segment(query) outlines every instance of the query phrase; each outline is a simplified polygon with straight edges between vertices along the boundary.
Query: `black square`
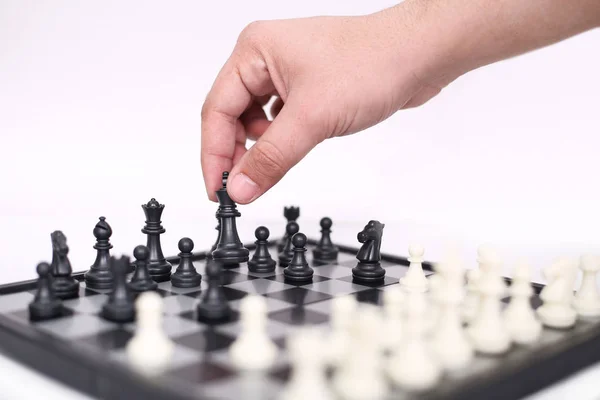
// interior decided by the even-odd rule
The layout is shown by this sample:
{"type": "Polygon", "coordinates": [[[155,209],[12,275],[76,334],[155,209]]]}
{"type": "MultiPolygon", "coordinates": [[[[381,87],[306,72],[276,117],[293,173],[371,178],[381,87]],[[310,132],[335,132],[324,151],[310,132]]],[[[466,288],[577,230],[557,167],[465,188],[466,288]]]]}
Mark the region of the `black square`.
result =
{"type": "Polygon", "coordinates": [[[399,282],[399,278],[395,278],[386,276],[385,275],[383,280],[378,281],[374,283],[355,281],[352,275],[349,276],[336,279],[348,282],[355,283],[362,285],[374,288],[386,286],[397,283],[399,282]]]}
{"type": "Polygon", "coordinates": [[[239,312],[235,310],[231,310],[230,314],[225,318],[217,320],[210,320],[203,317],[199,317],[195,310],[188,311],[180,314],[181,317],[187,319],[194,321],[198,321],[204,324],[211,326],[216,326],[234,322],[239,320],[239,312]]]}
{"type": "Polygon", "coordinates": [[[329,320],[329,316],[306,308],[301,306],[291,308],[273,312],[268,314],[270,319],[285,323],[291,325],[316,325],[324,323],[329,320]]]}
{"type": "MultiPolygon", "coordinates": [[[[239,300],[246,296],[247,294],[246,292],[236,289],[228,287],[221,287],[222,290],[225,296],[228,301],[232,301],[239,300]]],[[[202,290],[195,291],[183,294],[184,296],[196,298],[200,298],[201,296],[202,290]]]]}
{"type": "Polygon", "coordinates": [[[221,281],[223,285],[228,285],[234,283],[246,281],[256,279],[256,277],[251,276],[235,270],[223,270],[221,281]]]}
{"type": "Polygon", "coordinates": [[[235,372],[220,365],[206,360],[202,360],[193,364],[182,367],[174,370],[171,370],[167,373],[174,378],[197,385],[208,382],[212,383],[233,376],[235,372]]]}
{"type": "Polygon", "coordinates": [[[201,352],[212,352],[228,348],[233,343],[235,339],[222,333],[217,332],[213,329],[207,329],[203,331],[193,333],[174,339],[175,342],[185,347],[201,352]]]}
{"type": "Polygon", "coordinates": [[[287,302],[298,306],[312,303],[320,301],[325,300],[331,299],[333,296],[324,293],[312,291],[312,290],[300,287],[296,287],[294,288],[286,289],[282,291],[271,293],[265,294],[264,296],[269,298],[273,298],[287,302]]]}
{"type": "Polygon", "coordinates": [[[96,349],[112,351],[125,348],[130,339],[133,337],[133,333],[119,327],[118,329],[107,331],[89,336],[76,340],[77,343],[91,346],[96,349]]]}
{"type": "Polygon", "coordinates": [[[354,294],[358,302],[379,305],[383,304],[383,291],[375,288],[365,290],[361,291],[354,294]]]}
{"type": "Polygon", "coordinates": [[[280,274],[266,278],[267,279],[272,280],[283,283],[298,287],[318,282],[329,280],[330,278],[314,274],[311,280],[310,281],[306,281],[300,282],[289,281],[285,279],[285,275],[282,273],[280,274]]]}

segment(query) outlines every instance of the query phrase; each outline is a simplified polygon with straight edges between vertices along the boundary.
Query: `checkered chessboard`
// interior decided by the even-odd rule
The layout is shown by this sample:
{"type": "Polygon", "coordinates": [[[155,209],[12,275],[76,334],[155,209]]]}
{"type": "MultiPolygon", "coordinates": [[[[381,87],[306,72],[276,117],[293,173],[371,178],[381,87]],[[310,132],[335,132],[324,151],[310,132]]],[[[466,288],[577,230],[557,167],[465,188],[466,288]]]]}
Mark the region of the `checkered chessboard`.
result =
{"type": "MultiPolygon", "coordinates": [[[[250,273],[246,265],[224,272],[224,291],[234,311],[230,320],[210,324],[196,320],[194,310],[199,295],[206,287],[204,280],[199,288],[182,289],[173,287],[170,282],[160,283],[158,291],[164,298],[164,329],[176,346],[172,364],[161,381],[161,385],[175,385],[201,399],[274,399],[289,378],[290,369],[285,348],[285,338],[296,327],[304,325],[319,325],[327,328],[330,317],[331,301],[336,296],[353,295],[361,302],[381,306],[384,291],[398,284],[408,266],[382,261],[386,274],[384,283],[373,287],[353,283],[351,269],[357,262],[354,253],[340,252],[337,262],[328,265],[316,266],[312,283],[292,284],[284,282],[283,269],[279,267],[272,273],[250,273]],[[240,299],[249,294],[257,294],[265,297],[268,308],[268,334],[281,349],[277,362],[271,370],[261,376],[241,374],[229,363],[227,350],[240,331],[239,314],[240,299]]],[[[0,314],[42,333],[67,342],[81,353],[82,357],[106,358],[117,364],[126,365],[125,347],[135,330],[135,323],[117,324],[102,319],[98,314],[107,297],[107,291],[87,289],[82,281],[79,298],[63,302],[67,310],[61,318],[35,323],[29,321],[27,307],[33,298],[34,290],[26,291],[0,296],[0,314]]],[[[436,390],[437,395],[460,392],[460,387],[493,376],[495,371],[518,368],[558,344],[588,330],[597,328],[597,322],[579,322],[574,329],[567,331],[545,330],[539,343],[527,348],[514,348],[503,357],[489,357],[477,356],[471,366],[452,376],[445,377],[436,390]]],[[[408,399],[414,397],[399,390],[392,390],[390,398],[408,399]]],[[[195,261],[195,267],[204,275],[205,261],[195,261]]],[[[533,301],[534,306],[539,306],[537,296],[533,301]]],[[[310,264],[311,250],[307,254],[310,264]]],[[[277,256],[273,248],[272,255],[277,256]]]]}

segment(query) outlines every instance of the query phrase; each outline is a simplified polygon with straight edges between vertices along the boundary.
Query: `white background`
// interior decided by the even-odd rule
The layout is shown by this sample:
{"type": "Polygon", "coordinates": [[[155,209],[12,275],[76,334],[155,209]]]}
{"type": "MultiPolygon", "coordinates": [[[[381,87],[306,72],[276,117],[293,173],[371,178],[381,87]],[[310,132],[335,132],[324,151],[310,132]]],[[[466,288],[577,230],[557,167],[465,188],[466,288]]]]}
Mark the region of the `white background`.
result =
{"type": "MultiPolygon", "coordinates": [[[[106,216],[115,231],[112,240],[117,253],[131,253],[134,246],[144,242],[142,204],[154,196],[165,205],[163,247],[166,255],[177,254],[177,241],[184,236],[193,237],[197,249],[206,249],[213,243],[216,205],[206,199],[199,161],[201,106],[217,72],[227,58],[240,31],[252,20],[322,15],[363,14],[392,5],[394,1],[324,0],[288,1],[256,0],[219,2],[187,1],[161,2],[134,2],[0,1],[0,284],[33,277],[36,263],[51,259],[50,232],[60,228],[67,235],[73,267],[77,271],[89,268],[94,259],[92,230],[100,214],[106,216]]],[[[239,232],[244,242],[254,241],[253,231],[260,223],[269,226],[274,237],[284,233],[283,205],[301,205],[300,229],[311,236],[318,235],[318,220],[326,214],[334,219],[334,240],[355,244],[355,235],[370,218],[386,223],[383,251],[405,255],[410,241],[420,241],[434,260],[448,237],[462,244],[469,266],[474,263],[476,245],[490,241],[502,251],[509,269],[515,257],[526,256],[538,270],[557,256],[600,250],[600,193],[598,189],[600,130],[600,32],[596,30],[533,53],[474,71],[450,85],[442,94],[420,109],[399,112],[389,120],[363,133],[322,144],[265,196],[252,205],[240,207],[239,232]]]]}

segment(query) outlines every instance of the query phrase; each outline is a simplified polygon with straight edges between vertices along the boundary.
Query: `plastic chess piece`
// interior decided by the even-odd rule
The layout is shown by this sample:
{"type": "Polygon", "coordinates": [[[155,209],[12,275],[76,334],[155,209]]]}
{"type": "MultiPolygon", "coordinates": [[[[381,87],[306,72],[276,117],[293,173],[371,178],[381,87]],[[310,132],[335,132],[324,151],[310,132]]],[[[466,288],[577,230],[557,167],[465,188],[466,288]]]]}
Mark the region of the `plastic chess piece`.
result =
{"type": "Polygon", "coordinates": [[[381,266],[380,262],[381,258],[380,249],[382,240],[383,232],[385,225],[375,220],[371,220],[357,236],[358,241],[363,244],[358,252],[356,257],[359,261],[356,266],[352,270],[353,278],[353,282],[358,283],[377,284],[383,281],[385,276],[385,271],[381,266]]]}
{"type": "Polygon", "coordinates": [[[219,218],[217,218],[217,224],[215,228],[217,231],[217,237],[215,242],[212,246],[207,255],[207,259],[212,258],[212,253],[216,248],[219,242],[220,238],[221,228],[221,224],[219,218]]]}
{"type": "Polygon", "coordinates": [[[334,297],[331,301],[331,315],[330,324],[331,331],[327,341],[326,350],[328,363],[334,367],[338,367],[345,359],[351,349],[351,332],[353,319],[358,307],[358,302],[354,296],[348,295],[340,297],[334,297]]]}
{"type": "Polygon", "coordinates": [[[528,264],[521,262],[516,266],[511,285],[509,289],[511,297],[510,302],[504,311],[504,315],[505,325],[513,341],[519,344],[526,345],[535,342],[540,336],[542,329],[542,325],[531,306],[530,298],[534,293],[531,283],[531,270],[528,264]]]}
{"type": "Polygon", "coordinates": [[[164,257],[161,246],[160,235],[166,232],[161,223],[161,218],[165,205],[161,204],[153,197],[147,204],[142,205],[146,218],[146,223],[142,231],[147,237],[147,244],[150,254],[148,262],[148,269],[150,274],[154,281],[159,282],[164,282],[169,280],[171,274],[172,266],[164,257]]]}
{"type": "Polygon", "coordinates": [[[305,254],[307,250],[306,248],[307,238],[303,233],[297,233],[292,236],[293,250],[294,254],[292,259],[288,265],[284,270],[285,281],[298,282],[303,282],[312,280],[314,271],[308,264],[305,254]]]}
{"type": "Polygon", "coordinates": [[[158,286],[156,282],[151,277],[148,270],[149,249],[143,245],[139,245],[134,248],[133,254],[136,260],[135,265],[135,271],[133,276],[128,285],[131,290],[136,293],[139,293],[152,290],[156,290],[158,286]]]}
{"type": "Polygon", "coordinates": [[[287,242],[290,237],[287,232],[287,224],[290,222],[296,222],[300,214],[300,207],[289,206],[291,207],[284,207],[284,211],[283,213],[286,220],[286,230],[283,237],[278,244],[277,248],[279,253],[282,252],[287,242]]]}
{"type": "Polygon", "coordinates": [[[328,263],[337,260],[339,249],[332,243],[331,236],[332,219],[328,217],[326,217],[321,219],[320,223],[321,231],[321,238],[313,251],[314,264],[319,265],[326,264],[328,263]]]}
{"type": "Polygon", "coordinates": [[[62,301],[54,293],[51,283],[51,266],[47,263],[43,262],[37,265],[38,282],[37,283],[37,290],[33,300],[28,306],[30,319],[34,321],[45,320],[56,318],[61,315],[63,310],[62,301]]]}
{"type": "Polygon", "coordinates": [[[239,238],[236,226],[236,218],[240,217],[241,213],[237,210],[236,203],[232,200],[227,192],[227,181],[229,174],[228,172],[223,172],[222,183],[222,188],[217,191],[216,194],[219,201],[219,207],[216,214],[220,221],[220,226],[219,241],[215,249],[212,253],[212,258],[221,262],[224,268],[234,268],[249,260],[249,251],[242,243],[239,238]]]}
{"type": "Polygon", "coordinates": [[[581,285],[575,296],[573,304],[575,309],[580,316],[585,317],[595,317],[600,316],[600,294],[598,290],[597,279],[598,271],[600,271],[600,259],[597,255],[587,254],[581,257],[580,268],[582,270],[583,274],[581,285]]]}
{"type": "Polygon", "coordinates": [[[294,255],[293,245],[291,240],[294,235],[299,232],[299,226],[297,222],[291,220],[286,226],[286,233],[288,237],[284,247],[280,253],[278,258],[279,260],[279,266],[284,268],[288,266],[294,255]]]}
{"type": "Polygon", "coordinates": [[[54,231],[51,235],[51,239],[53,251],[52,261],[51,265],[53,278],[51,283],[55,295],[62,300],[71,299],[79,296],[79,282],[72,277],[72,268],[68,256],[69,248],[67,244],[65,235],[60,231],[54,231]]]}
{"type": "Polygon", "coordinates": [[[211,320],[223,320],[229,318],[232,312],[222,286],[222,282],[223,268],[221,262],[217,260],[211,259],[207,261],[205,273],[208,283],[208,288],[203,292],[196,308],[196,311],[198,319],[211,320]]]}
{"type": "Polygon", "coordinates": [[[402,322],[403,310],[403,304],[405,300],[405,294],[399,286],[396,285],[383,293],[383,304],[384,322],[382,340],[382,344],[385,351],[393,351],[400,345],[403,337],[403,326],[402,322]]]}
{"type": "Polygon", "coordinates": [[[193,255],[192,253],[194,246],[192,239],[185,237],[180,240],[178,244],[180,261],[179,265],[171,277],[171,282],[174,287],[184,288],[188,288],[200,286],[202,276],[197,272],[192,260],[193,255]]]}
{"type": "Polygon", "coordinates": [[[130,261],[129,257],[123,256],[120,258],[111,257],[111,268],[114,279],[114,287],[108,298],[107,302],[102,306],[101,315],[103,318],[113,322],[124,323],[133,322],[135,318],[134,296],[126,283],[126,271],[130,261]]]}
{"type": "Polygon", "coordinates": [[[256,249],[251,260],[248,263],[248,269],[252,272],[266,273],[275,271],[276,261],[272,259],[268,247],[268,240],[270,233],[267,227],[261,226],[255,230],[255,236],[257,240],[255,241],[256,249]]]}
{"type": "Polygon", "coordinates": [[[113,278],[110,266],[110,251],[113,247],[109,240],[112,234],[112,230],[110,226],[106,221],[105,217],[101,216],[94,228],[93,233],[96,239],[96,243],[93,247],[97,250],[97,255],[95,261],[89,270],[85,274],[85,279],[86,287],[93,289],[108,289],[112,288],[113,282],[113,278]]]}
{"type": "Polygon", "coordinates": [[[573,260],[561,257],[543,270],[543,274],[548,282],[540,292],[540,299],[544,302],[536,311],[539,318],[544,325],[552,328],[563,329],[570,328],[576,323],[577,313],[573,307],[573,290],[577,272],[577,265],[573,260]]]}
{"type": "Polygon", "coordinates": [[[409,248],[409,262],[410,262],[408,270],[404,277],[400,278],[400,284],[404,291],[415,291],[426,292],[430,286],[427,278],[425,275],[422,267],[424,251],[424,247],[417,245],[411,245],[409,248]]]}

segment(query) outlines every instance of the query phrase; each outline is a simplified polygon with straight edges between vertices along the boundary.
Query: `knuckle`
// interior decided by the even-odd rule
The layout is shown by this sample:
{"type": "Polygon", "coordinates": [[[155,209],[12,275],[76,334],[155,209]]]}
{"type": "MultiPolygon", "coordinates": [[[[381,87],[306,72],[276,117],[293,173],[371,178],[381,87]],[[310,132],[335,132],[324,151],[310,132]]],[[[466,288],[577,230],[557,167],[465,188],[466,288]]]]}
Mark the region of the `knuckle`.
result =
{"type": "Polygon", "coordinates": [[[241,32],[238,38],[238,43],[242,44],[250,44],[258,42],[260,38],[264,35],[264,29],[265,21],[253,21],[246,26],[241,32]]]}
{"type": "Polygon", "coordinates": [[[286,164],[284,155],[280,149],[269,141],[259,140],[253,146],[253,157],[250,166],[255,174],[258,175],[259,180],[269,180],[269,181],[280,178],[286,170],[286,164]]]}

